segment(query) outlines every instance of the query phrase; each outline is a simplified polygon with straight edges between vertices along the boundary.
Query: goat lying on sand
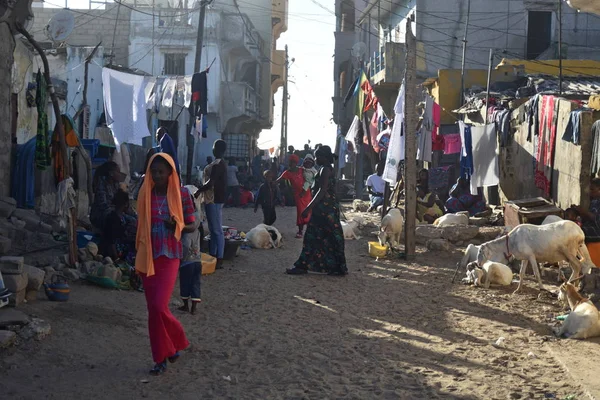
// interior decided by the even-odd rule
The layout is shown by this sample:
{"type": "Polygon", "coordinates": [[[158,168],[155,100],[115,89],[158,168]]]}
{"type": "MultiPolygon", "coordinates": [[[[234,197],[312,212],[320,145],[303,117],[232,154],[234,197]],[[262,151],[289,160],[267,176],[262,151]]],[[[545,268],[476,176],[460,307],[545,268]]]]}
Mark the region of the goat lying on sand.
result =
{"type": "Polygon", "coordinates": [[[263,224],[259,224],[254,228],[249,231],[246,235],[246,239],[253,248],[262,249],[268,249],[277,248],[281,247],[283,242],[282,237],[279,231],[274,227],[263,224]]]}
{"type": "Polygon", "coordinates": [[[442,215],[443,216],[436,219],[433,224],[434,226],[439,227],[453,226],[457,225],[462,226],[469,226],[469,216],[468,212],[458,212],[460,213],[442,215]]]}
{"type": "Polygon", "coordinates": [[[385,246],[388,242],[391,248],[400,243],[404,223],[404,219],[400,210],[396,208],[391,208],[388,212],[382,219],[380,227],[380,232],[378,236],[380,245],[385,246]]]}
{"type": "Polygon", "coordinates": [[[512,282],[513,276],[512,270],[507,265],[495,262],[487,262],[481,267],[478,266],[476,262],[471,262],[467,267],[467,277],[463,279],[463,283],[472,284],[476,286],[482,286],[487,289],[490,287],[490,284],[505,286],[509,286],[512,282]]]}
{"type": "Polygon", "coordinates": [[[598,310],[590,300],[580,295],[575,286],[571,283],[566,282],[560,287],[558,297],[560,301],[569,305],[571,312],[561,326],[554,331],[555,335],[562,338],[583,339],[600,336],[600,315],[598,310]]]}
{"type": "Polygon", "coordinates": [[[540,226],[525,224],[518,226],[501,238],[482,244],[478,253],[477,260],[478,265],[482,265],[487,261],[492,261],[504,263],[509,262],[512,258],[521,261],[520,280],[515,293],[521,289],[527,264],[531,264],[540,289],[544,289],[541,279],[538,262],[557,263],[563,261],[569,262],[573,270],[569,282],[579,276],[581,272],[588,274],[593,264],[584,242],[585,238],[584,233],[578,225],[570,221],[560,221],[551,224],[540,226]]]}

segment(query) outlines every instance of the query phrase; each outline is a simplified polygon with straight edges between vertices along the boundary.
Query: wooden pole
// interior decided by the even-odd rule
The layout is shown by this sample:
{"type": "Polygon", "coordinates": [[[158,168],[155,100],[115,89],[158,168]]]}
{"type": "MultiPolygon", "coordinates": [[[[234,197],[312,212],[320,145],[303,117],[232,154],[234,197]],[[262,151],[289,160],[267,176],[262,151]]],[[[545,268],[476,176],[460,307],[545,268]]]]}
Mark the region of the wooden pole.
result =
{"type": "Polygon", "coordinates": [[[488,121],[489,106],[490,98],[490,92],[491,80],[493,65],[493,58],[494,56],[493,49],[490,49],[489,58],[488,72],[487,81],[487,88],[486,99],[485,108],[486,106],[484,125],[487,125],[488,121]]]}
{"type": "Polygon", "coordinates": [[[289,46],[285,45],[285,76],[283,88],[282,103],[281,127],[280,148],[280,162],[283,162],[287,151],[287,130],[288,98],[288,78],[289,58],[288,47],[289,46]]]}
{"type": "Polygon", "coordinates": [[[562,0],[557,0],[558,2],[559,27],[558,38],[558,47],[559,69],[559,95],[562,96],[563,90],[563,74],[562,51],[562,0]]]}
{"type": "MultiPolygon", "coordinates": [[[[204,24],[206,11],[207,1],[201,1],[198,24],[194,65],[194,73],[200,72],[200,70],[204,32],[204,24]]],[[[186,128],[186,140],[188,152],[187,156],[186,175],[186,183],[191,185],[192,179],[193,164],[195,141],[195,136],[190,134],[191,129],[196,119],[195,113],[190,111],[188,130],[186,128]]],[[[192,107],[193,110],[196,107],[192,107]]]]}
{"type": "Polygon", "coordinates": [[[415,103],[416,99],[416,39],[412,32],[412,21],[408,18],[406,30],[406,59],[405,82],[406,97],[405,100],[405,139],[406,143],[405,150],[405,246],[405,254],[407,259],[414,257],[416,253],[416,233],[417,201],[416,186],[417,178],[416,155],[417,151],[416,140],[416,128],[417,124],[416,107],[415,103]]]}
{"type": "Polygon", "coordinates": [[[467,7],[467,13],[464,33],[463,42],[462,56],[461,69],[461,79],[460,103],[461,107],[464,103],[464,92],[465,88],[464,86],[466,54],[467,48],[467,39],[470,16],[471,0],[468,0],[467,7]]]}
{"type": "MultiPolygon", "coordinates": [[[[44,67],[44,76],[50,96],[56,120],[55,130],[58,134],[59,139],[60,153],[63,160],[66,178],[71,176],[71,167],[67,150],[64,127],[62,121],[60,108],[54,87],[51,82],[48,60],[43,50],[27,30],[21,26],[17,26],[17,30],[27,39],[36,50],[41,57],[44,67]]],[[[77,239],[75,229],[76,220],[74,210],[71,210],[71,216],[68,230],[69,250],[69,257],[70,265],[74,266],[77,261],[77,239]]]]}

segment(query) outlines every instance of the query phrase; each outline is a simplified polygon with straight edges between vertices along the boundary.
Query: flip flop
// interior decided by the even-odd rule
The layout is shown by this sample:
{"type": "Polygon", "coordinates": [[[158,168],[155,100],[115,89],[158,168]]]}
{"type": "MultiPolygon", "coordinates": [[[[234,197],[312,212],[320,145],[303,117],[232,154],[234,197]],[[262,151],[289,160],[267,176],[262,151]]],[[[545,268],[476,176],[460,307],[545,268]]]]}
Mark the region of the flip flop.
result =
{"type": "Polygon", "coordinates": [[[163,362],[155,364],[155,366],[150,370],[150,374],[156,376],[163,374],[167,369],[167,363],[168,362],[164,361],[163,362]]]}
{"type": "Polygon", "coordinates": [[[299,233],[298,232],[295,236],[295,238],[299,239],[302,238],[303,238],[303,234],[299,233]]]}
{"type": "Polygon", "coordinates": [[[180,355],[179,352],[176,352],[173,356],[169,357],[168,356],[168,360],[170,363],[174,363],[179,359],[180,355]]]}

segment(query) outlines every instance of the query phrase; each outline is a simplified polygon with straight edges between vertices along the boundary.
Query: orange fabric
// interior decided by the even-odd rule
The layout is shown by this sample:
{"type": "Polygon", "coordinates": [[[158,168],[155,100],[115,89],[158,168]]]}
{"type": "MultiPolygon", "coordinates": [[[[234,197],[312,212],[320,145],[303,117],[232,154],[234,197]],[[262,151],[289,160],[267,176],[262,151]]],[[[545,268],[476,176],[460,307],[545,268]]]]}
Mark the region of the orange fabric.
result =
{"type": "MultiPolygon", "coordinates": [[[[62,157],[60,153],[60,142],[58,136],[58,130],[55,128],[52,138],[52,158],[54,162],[54,170],[56,183],[58,183],[65,179],[65,168],[62,157]]],[[[62,115],[61,117],[65,133],[65,139],[67,147],[77,147],[79,144],[79,138],[70,118],[68,116],[62,115]]]]}
{"type": "Polygon", "coordinates": [[[169,178],[167,193],[167,199],[170,215],[176,220],[176,226],[174,235],[177,240],[181,240],[182,231],[185,225],[184,221],[183,208],[181,196],[181,190],[179,177],[176,171],[175,163],[172,157],[165,153],[156,153],[149,161],[144,180],[139,192],[137,205],[138,215],[138,223],[136,239],[136,248],[137,252],[135,266],[137,271],[149,277],[155,275],[151,231],[151,216],[152,208],[151,201],[154,182],[152,178],[151,169],[152,162],[158,157],[162,157],[168,162],[171,167],[173,172],[169,178]]]}

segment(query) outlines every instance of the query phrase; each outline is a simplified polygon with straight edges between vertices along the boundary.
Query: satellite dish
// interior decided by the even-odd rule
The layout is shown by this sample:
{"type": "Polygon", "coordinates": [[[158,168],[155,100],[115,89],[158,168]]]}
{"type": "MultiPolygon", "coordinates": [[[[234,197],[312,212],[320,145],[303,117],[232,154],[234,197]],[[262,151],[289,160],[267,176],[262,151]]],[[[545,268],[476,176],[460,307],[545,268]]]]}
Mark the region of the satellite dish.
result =
{"type": "Polygon", "coordinates": [[[362,59],[362,58],[365,54],[367,50],[367,45],[363,42],[359,42],[355,44],[354,44],[351,52],[354,57],[358,59],[362,59]]]}
{"type": "Polygon", "coordinates": [[[46,28],[46,32],[49,39],[50,39],[54,42],[61,42],[65,41],[72,32],[74,28],[75,21],[72,13],[68,10],[64,9],[55,14],[49,22],[46,28]]]}

